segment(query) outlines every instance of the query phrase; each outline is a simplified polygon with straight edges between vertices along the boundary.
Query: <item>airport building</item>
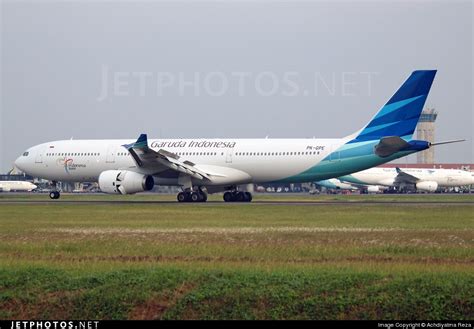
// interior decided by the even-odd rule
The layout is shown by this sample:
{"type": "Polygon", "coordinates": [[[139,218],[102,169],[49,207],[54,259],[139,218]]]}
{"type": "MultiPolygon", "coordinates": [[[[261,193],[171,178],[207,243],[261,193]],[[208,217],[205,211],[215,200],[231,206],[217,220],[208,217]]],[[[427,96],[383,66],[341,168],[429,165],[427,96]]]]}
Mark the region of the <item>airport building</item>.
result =
{"type": "Polygon", "coordinates": [[[30,176],[23,174],[0,174],[0,181],[32,181],[35,179],[31,176],[30,176]]]}
{"type": "MultiPolygon", "coordinates": [[[[437,118],[438,113],[433,109],[426,108],[422,113],[419,120],[416,131],[417,131],[417,139],[422,140],[426,140],[430,142],[435,142],[435,122],[437,118]]],[[[434,164],[435,158],[434,148],[430,148],[417,154],[417,164],[434,164]]]]}

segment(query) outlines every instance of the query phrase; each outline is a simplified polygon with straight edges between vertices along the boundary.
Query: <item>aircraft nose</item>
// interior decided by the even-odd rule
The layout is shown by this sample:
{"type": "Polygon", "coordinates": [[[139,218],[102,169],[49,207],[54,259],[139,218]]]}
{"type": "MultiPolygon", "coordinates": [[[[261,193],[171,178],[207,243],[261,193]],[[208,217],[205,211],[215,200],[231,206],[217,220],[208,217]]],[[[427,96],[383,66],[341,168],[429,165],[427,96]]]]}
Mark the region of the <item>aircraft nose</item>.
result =
{"type": "Polygon", "coordinates": [[[14,162],[14,166],[21,171],[24,171],[24,164],[23,157],[21,156],[17,158],[14,162]]]}

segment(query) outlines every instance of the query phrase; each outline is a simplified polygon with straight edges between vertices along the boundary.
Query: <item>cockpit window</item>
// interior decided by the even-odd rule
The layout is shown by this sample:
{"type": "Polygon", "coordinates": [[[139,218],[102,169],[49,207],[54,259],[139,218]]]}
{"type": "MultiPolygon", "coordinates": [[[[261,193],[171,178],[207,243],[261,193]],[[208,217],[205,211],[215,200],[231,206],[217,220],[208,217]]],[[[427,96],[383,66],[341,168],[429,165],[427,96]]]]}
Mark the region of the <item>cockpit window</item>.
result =
{"type": "Polygon", "coordinates": [[[28,156],[29,154],[29,152],[25,152],[24,151],[23,156],[28,156]]]}

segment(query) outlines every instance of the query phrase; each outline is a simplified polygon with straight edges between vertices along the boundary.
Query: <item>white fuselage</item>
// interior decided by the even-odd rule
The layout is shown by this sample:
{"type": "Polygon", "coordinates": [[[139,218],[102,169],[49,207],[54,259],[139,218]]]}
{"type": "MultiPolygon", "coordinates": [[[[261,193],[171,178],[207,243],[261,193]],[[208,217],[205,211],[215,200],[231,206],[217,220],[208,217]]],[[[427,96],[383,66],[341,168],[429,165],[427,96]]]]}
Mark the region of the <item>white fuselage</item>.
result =
{"type": "MultiPolygon", "coordinates": [[[[156,151],[163,149],[179,156],[181,160],[194,162],[197,168],[210,172],[219,172],[220,168],[232,168],[246,173],[251,178],[239,183],[253,183],[275,181],[296,175],[314,166],[347,141],[347,139],[184,139],[162,140],[150,139],[148,143],[150,148],[156,151]]],[[[129,152],[123,145],[133,143],[133,140],[64,140],[41,144],[28,149],[15,163],[18,168],[32,176],[59,181],[96,181],[101,173],[107,170],[113,170],[124,169],[138,172],[137,166],[129,152]]],[[[172,185],[179,185],[175,173],[171,172],[165,172],[155,177],[155,184],[172,185]]],[[[140,167],[140,172],[146,170],[140,167]]]]}
{"type": "MultiPolygon", "coordinates": [[[[474,184],[474,174],[468,171],[453,169],[429,169],[407,168],[400,168],[403,172],[417,178],[420,182],[425,181],[429,181],[436,182],[439,187],[454,187],[474,184]]],[[[395,168],[371,168],[366,170],[354,173],[350,175],[355,179],[354,183],[358,183],[370,185],[394,186],[395,180],[398,174],[395,168]]],[[[344,181],[350,181],[349,179],[341,178],[344,181]]]]}
{"type": "Polygon", "coordinates": [[[30,182],[24,181],[0,181],[0,191],[6,192],[13,191],[31,191],[37,188],[38,187],[34,184],[30,182]]]}

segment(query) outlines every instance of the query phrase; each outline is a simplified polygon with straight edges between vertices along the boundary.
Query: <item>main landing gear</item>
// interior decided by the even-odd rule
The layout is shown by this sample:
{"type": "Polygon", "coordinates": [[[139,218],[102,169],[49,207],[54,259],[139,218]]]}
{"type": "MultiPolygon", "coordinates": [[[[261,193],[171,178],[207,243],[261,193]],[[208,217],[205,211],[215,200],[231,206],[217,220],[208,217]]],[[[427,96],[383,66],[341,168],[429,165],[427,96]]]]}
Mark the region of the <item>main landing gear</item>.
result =
{"type": "Polygon", "coordinates": [[[57,182],[55,181],[52,182],[53,190],[49,192],[49,197],[52,199],[59,199],[60,197],[60,191],[57,190],[57,182]]]}
{"type": "Polygon", "coordinates": [[[230,191],[224,193],[223,198],[225,202],[251,202],[252,200],[252,194],[248,192],[234,191],[230,192],[230,191]]]}
{"type": "Polygon", "coordinates": [[[180,202],[206,202],[207,200],[207,194],[202,191],[184,191],[177,194],[177,200],[180,202]]]}

